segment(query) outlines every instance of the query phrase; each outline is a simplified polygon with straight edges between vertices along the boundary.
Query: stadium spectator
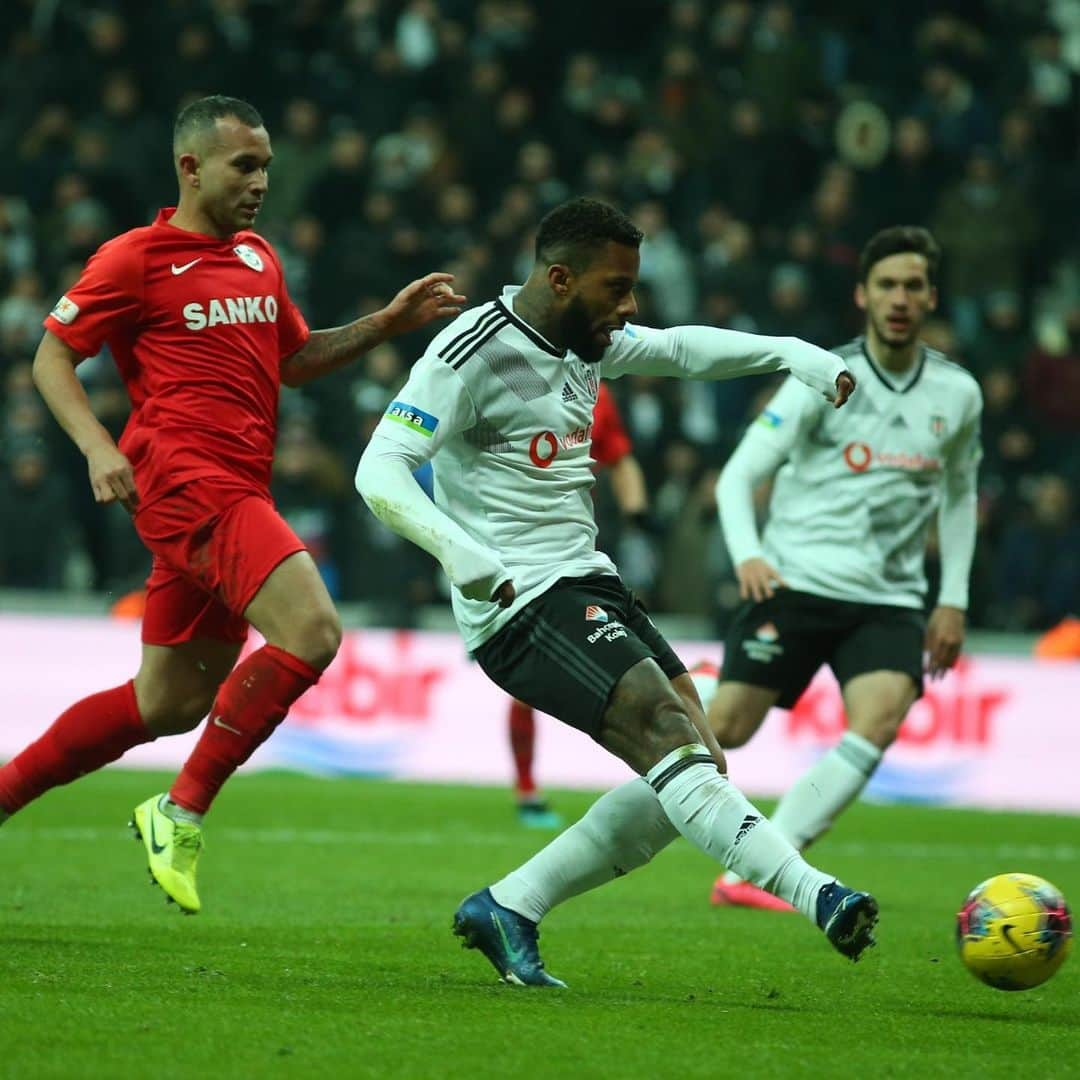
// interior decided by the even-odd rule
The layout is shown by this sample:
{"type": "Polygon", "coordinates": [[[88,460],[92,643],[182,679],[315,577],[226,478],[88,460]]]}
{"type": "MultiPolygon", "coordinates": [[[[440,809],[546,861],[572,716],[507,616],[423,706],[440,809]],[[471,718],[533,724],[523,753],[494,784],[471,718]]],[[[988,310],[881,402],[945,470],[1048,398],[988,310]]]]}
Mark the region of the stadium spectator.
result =
{"type": "Polygon", "coordinates": [[[3,479],[0,483],[0,584],[12,587],[32,589],[60,589],[66,584],[65,569],[70,544],[76,536],[65,483],[50,467],[46,450],[39,441],[32,439],[22,444],[7,445],[3,461],[3,479]]]}

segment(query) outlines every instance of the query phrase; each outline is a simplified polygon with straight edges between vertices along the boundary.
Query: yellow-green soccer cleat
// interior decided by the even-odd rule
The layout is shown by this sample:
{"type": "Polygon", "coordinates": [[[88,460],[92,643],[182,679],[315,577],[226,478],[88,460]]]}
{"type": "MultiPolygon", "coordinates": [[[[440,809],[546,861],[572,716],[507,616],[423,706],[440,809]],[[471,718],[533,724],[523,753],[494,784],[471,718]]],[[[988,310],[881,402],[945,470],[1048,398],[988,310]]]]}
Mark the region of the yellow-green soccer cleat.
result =
{"type": "Polygon", "coordinates": [[[159,804],[164,795],[155,795],[135,808],[130,824],[136,835],[145,845],[152,879],[187,915],[200,912],[201,905],[196,886],[196,865],[203,846],[201,829],[194,823],[173,820],[160,809],[159,804]]]}

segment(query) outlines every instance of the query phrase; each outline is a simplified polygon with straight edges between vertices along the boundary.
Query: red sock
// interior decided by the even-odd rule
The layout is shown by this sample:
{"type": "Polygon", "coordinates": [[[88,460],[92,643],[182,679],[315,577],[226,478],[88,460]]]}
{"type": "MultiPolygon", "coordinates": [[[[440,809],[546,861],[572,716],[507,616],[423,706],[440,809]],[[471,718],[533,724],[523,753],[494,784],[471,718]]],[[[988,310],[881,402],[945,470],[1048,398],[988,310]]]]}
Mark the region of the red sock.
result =
{"type": "Polygon", "coordinates": [[[535,741],[535,716],[532,708],[519,700],[512,700],[509,713],[509,727],[510,741],[515,770],[515,788],[519,797],[528,798],[536,795],[536,786],[532,775],[535,741]]]}
{"type": "Polygon", "coordinates": [[[117,759],[133,746],[153,740],[154,736],[141,721],[132,681],[123,685],[82,699],[61,714],[41,737],[0,768],[0,806],[8,813],[14,813],[51,788],[68,783],[117,759]]]}
{"type": "Polygon", "coordinates": [[[197,813],[206,813],[220,788],[238,767],[243,764],[284,718],[294,701],[319,680],[320,673],[295,656],[273,645],[265,645],[242,661],[222,683],[203,732],[168,795],[177,805],[197,813]]]}

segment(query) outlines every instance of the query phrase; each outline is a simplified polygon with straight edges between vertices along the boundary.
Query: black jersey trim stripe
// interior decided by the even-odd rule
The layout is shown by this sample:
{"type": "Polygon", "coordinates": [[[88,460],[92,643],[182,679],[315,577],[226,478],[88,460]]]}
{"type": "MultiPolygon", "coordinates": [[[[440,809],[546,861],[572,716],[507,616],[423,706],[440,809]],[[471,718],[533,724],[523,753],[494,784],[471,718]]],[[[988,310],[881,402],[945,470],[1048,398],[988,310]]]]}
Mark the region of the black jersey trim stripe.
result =
{"type": "Polygon", "coordinates": [[[861,350],[871,369],[884,386],[892,392],[904,394],[910,391],[920,380],[926,365],[927,351],[926,346],[920,346],[919,360],[915,373],[905,385],[897,387],[884,375],[872,357],[866,345],[865,338],[861,342],[861,350]]]}
{"type": "MultiPolygon", "coordinates": [[[[464,351],[456,361],[451,365],[454,370],[460,369],[466,361],[476,354],[489,340],[508,326],[508,320],[502,319],[489,327],[487,331],[478,339],[463,346],[464,351]]],[[[449,364],[453,356],[447,356],[445,361],[449,364]]]]}
{"type": "Polygon", "coordinates": [[[553,345],[517,316],[509,306],[505,305],[501,299],[496,299],[495,304],[505,315],[517,329],[518,329],[538,347],[549,354],[564,359],[567,350],[558,350],[553,345]]]}
{"type": "Polygon", "coordinates": [[[467,329],[458,334],[441,349],[437,355],[441,358],[446,358],[447,354],[473,335],[482,332],[492,321],[505,317],[493,307],[478,319],[467,329]]]}

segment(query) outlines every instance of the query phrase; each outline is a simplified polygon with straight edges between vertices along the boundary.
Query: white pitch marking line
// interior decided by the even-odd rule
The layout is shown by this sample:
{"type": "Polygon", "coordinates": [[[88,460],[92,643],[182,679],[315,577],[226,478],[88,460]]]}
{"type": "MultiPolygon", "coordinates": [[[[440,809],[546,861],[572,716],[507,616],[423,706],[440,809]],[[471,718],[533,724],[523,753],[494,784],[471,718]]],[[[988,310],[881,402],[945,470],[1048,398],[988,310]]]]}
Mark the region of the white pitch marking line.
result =
{"type": "MultiPolygon", "coordinates": [[[[950,859],[991,857],[1000,858],[1039,859],[1062,862],[1080,861],[1080,845],[1003,844],[985,845],[914,843],[871,844],[859,842],[833,842],[828,845],[828,855],[862,857],[874,854],[901,858],[950,859]]],[[[212,831],[212,835],[220,840],[250,843],[373,846],[446,846],[449,831],[361,831],[320,829],[223,827],[212,831]]],[[[37,836],[69,840],[86,840],[111,837],[122,832],[122,828],[43,826],[21,829],[17,826],[3,829],[2,843],[32,842],[37,836]]],[[[454,832],[453,843],[474,846],[495,846],[522,839],[522,832],[515,830],[502,832],[454,832]]]]}

